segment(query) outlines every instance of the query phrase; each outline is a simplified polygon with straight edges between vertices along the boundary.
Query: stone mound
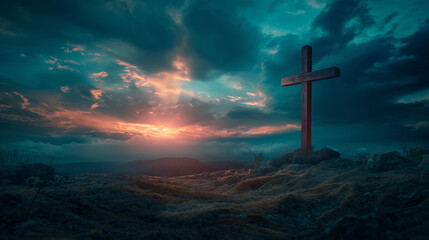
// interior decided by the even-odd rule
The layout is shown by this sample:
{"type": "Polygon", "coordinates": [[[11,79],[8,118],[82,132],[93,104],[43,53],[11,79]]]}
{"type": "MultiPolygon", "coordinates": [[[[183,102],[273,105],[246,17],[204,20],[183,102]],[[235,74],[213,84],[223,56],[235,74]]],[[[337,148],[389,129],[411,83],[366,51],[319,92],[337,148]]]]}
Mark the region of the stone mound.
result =
{"type": "Polygon", "coordinates": [[[340,158],[340,153],[329,148],[325,147],[317,151],[312,151],[310,152],[299,149],[293,152],[282,155],[280,158],[272,159],[268,161],[268,166],[275,168],[278,168],[286,164],[317,164],[323,161],[329,160],[335,158],[340,158]]]}
{"type": "Polygon", "coordinates": [[[370,154],[363,162],[366,167],[366,168],[378,171],[384,171],[395,170],[404,169],[402,168],[417,166],[418,162],[406,158],[396,151],[386,153],[378,154],[370,154]]]}

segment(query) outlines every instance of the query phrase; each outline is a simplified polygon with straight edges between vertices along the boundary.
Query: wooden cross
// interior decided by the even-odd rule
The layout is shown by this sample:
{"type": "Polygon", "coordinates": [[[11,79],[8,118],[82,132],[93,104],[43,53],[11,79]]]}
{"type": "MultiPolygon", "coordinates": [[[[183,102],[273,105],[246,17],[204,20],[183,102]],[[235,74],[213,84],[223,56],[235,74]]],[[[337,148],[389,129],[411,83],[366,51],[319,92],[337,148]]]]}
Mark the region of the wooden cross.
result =
{"type": "Polygon", "coordinates": [[[312,82],[315,81],[338,77],[340,76],[340,68],[334,67],[316,71],[312,71],[312,49],[310,45],[306,45],[302,47],[302,74],[289,77],[281,79],[281,86],[288,86],[302,83],[302,90],[301,97],[302,101],[301,124],[301,149],[305,151],[312,151],[311,142],[311,116],[312,94],[312,82]]]}

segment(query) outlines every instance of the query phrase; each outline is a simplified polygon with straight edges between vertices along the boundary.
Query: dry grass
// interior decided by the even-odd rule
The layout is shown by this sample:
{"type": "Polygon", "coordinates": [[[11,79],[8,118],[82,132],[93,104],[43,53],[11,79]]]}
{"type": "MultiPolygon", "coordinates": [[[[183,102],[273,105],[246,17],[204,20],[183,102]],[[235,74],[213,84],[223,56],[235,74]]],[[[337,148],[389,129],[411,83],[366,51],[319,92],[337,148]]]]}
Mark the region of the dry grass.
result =
{"type": "Polygon", "coordinates": [[[374,228],[366,228],[366,220],[391,225],[383,225],[383,235],[378,239],[386,239],[393,231],[400,232],[397,239],[402,239],[406,236],[427,236],[429,227],[427,222],[429,173],[419,169],[408,169],[384,172],[376,172],[358,168],[352,169],[335,169],[316,165],[272,172],[262,175],[243,171],[219,172],[181,177],[145,177],[126,179],[113,176],[91,176],[91,189],[87,184],[87,178],[76,178],[71,183],[48,186],[40,194],[35,202],[29,218],[33,223],[12,216],[24,215],[37,189],[14,186],[3,187],[0,197],[6,193],[19,196],[22,200],[21,207],[11,201],[0,207],[3,216],[10,216],[15,225],[10,224],[23,239],[43,239],[47,236],[57,239],[64,236],[80,239],[88,238],[97,239],[272,239],[335,239],[335,235],[323,235],[331,232],[335,234],[345,227],[355,229],[354,222],[347,222],[347,217],[356,220],[362,227],[362,231],[370,231],[374,228]],[[337,225],[341,218],[346,225],[341,226],[337,225]]]}
{"type": "Polygon", "coordinates": [[[270,182],[271,179],[272,181],[272,177],[270,176],[260,176],[262,177],[258,177],[246,179],[238,183],[233,189],[236,191],[240,192],[252,190],[255,190],[270,182]]]}
{"type": "Polygon", "coordinates": [[[221,194],[202,191],[195,191],[191,190],[184,186],[172,183],[167,183],[151,181],[140,178],[132,183],[130,189],[137,191],[142,194],[156,199],[168,202],[173,200],[176,198],[182,198],[201,199],[205,200],[226,198],[226,195],[221,194]]]}

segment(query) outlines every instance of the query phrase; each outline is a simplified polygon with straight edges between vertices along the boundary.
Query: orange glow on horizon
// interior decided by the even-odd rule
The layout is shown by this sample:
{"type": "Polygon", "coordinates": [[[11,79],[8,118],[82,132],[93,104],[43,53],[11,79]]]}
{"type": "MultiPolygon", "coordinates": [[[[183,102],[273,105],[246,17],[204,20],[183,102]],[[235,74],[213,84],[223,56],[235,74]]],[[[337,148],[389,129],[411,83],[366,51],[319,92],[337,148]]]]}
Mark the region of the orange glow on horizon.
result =
{"type": "MultiPolygon", "coordinates": [[[[91,111],[72,110],[59,107],[55,109],[52,113],[40,107],[32,107],[27,99],[22,106],[22,108],[37,114],[49,121],[43,125],[46,127],[47,125],[61,129],[65,132],[72,132],[76,129],[94,129],[86,133],[97,132],[101,132],[107,134],[122,134],[132,136],[138,135],[147,137],[166,138],[201,139],[232,137],[238,137],[253,136],[277,133],[296,130],[301,127],[295,124],[273,125],[268,125],[252,127],[241,126],[233,128],[223,129],[218,129],[213,126],[202,126],[198,124],[183,126],[163,125],[159,125],[155,123],[139,123],[125,122],[122,120],[99,113],[91,111]]],[[[24,119],[17,116],[17,120],[28,121],[28,119],[24,119]]]]}
{"type": "MultiPolygon", "coordinates": [[[[86,111],[82,110],[68,109],[61,106],[55,106],[53,98],[51,105],[43,103],[39,106],[35,106],[30,103],[28,99],[18,92],[5,93],[5,96],[19,98],[19,106],[22,110],[29,111],[40,116],[43,121],[38,121],[37,118],[33,119],[30,115],[21,115],[11,114],[6,117],[23,122],[30,122],[41,127],[50,127],[54,129],[53,134],[72,132],[80,132],[84,134],[102,133],[107,136],[120,134],[130,137],[139,136],[161,138],[204,139],[210,139],[230,137],[245,137],[272,134],[297,130],[301,127],[296,124],[273,125],[251,126],[239,126],[227,128],[221,128],[215,125],[201,125],[197,124],[185,125],[181,118],[167,118],[173,121],[168,122],[162,121],[156,118],[157,114],[163,115],[165,109],[156,108],[150,109],[149,115],[154,116],[154,118],[146,119],[147,122],[130,122],[95,111],[104,104],[101,98],[104,94],[102,89],[94,89],[90,91],[94,99],[99,101],[91,105],[86,111]]],[[[137,73],[130,71],[126,74],[135,74],[146,82],[141,84],[150,84],[155,87],[158,92],[154,93],[159,95],[175,93],[177,99],[182,89],[173,87],[171,88],[165,88],[171,81],[157,82],[150,77],[138,75],[137,73]]],[[[255,102],[242,102],[240,103],[251,105],[264,106],[267,97],[260,91],[256,92],[263,100],[255,102]]],[[[174,62],[178,70],[184,74],[188,74],[188,70],[182,62],[174,62]]],[[[168,103],[159,104],[160,108],[169,107],[177,107],[177,104],[167,104],[175,99],[163,99],[168,103]]],[[[126,63],[118,62],[119,65],[124,65],[127,70],[135,68],[126,63]]],[[[177,76],[172,82],[177,84],[185,79],[177,76]]],[[[160,73],[160,79],[164,80],[169,77],[162,78],[161,76],[168,76],[175,73],[160,73]]],[[[230,96],[231,100],[241,101],[241,98],[230,96]]],[[[122,77],[127,80],[127,75],[122,77]]],[[[12,106],[4,106],[4,108],[12,106]]]]}

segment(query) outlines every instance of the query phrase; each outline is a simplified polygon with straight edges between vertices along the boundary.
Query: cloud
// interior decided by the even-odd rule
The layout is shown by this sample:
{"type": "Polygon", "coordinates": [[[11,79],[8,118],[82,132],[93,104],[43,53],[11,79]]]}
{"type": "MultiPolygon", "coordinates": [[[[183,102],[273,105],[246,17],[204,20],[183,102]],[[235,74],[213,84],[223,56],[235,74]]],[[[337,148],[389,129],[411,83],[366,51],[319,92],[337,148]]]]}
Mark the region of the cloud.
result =
{"type": "MultiPolygon", "coordinates": [[[[16,92],[12,93],[5,93],[3,98],[19,98],[21,103],[15,106],[15,110],[13,105],[7,105],[3,106],[4,112],[0,115],[4,121],[10,121],[12,116],[13,123],[18,121],[30,123],[36,129],[50,127],[50,134],[66,133],[71,134],[80,134],[84,136],[122,140],[138,136],[165,138],[198,139],[207,139],[231,137],[241,137],[275,133],[296,130],[298,126],[291,124],[287,124],[279,126],[271,125],[265,125],[256,127],[246,126],[239,126],[231,128],[226,128],[218,129],[212,126],[204,126],[197,123],[183,126],[163,125],[126,122],[116,118],[99,113],[79,110],[73,110],[67,109],[57,106],[53,109],[48,109],[43,106],[35,106],[30,103],[27,98],[16,92]],[[32,114],[21,114],[17,115],[12,113],[17,110],[21,111],[25,111],[32,114]]],[[[91,109],[99,108],[99,104],[93,104],[91,109]]]]}
{"type": "Polygon", "coordinates": [[[144,87],[151,88],[150,92],[154,95],[160,99],[166,104],[177,103],[179,96],[183,93],[190,95],[193,93],[188,92],[181,88],[182,82],[190,81],[189,72],[189,68],[180,60],[179,56],[172,64],[174,70],[170,71],[158,72],[158,73],[149,75],[144,73],[139,69],[135,66],[129,64],[122,61],[117,60],[118,65],[124,66],[123,72],[120,75],[124,83],[132,83],[135,87],[140,88],[144,87]]]}
{"type": "Polygon", "coordinates": [[[184,10],[183,23],[187,30],[186,35],[188,39],[184,57],[188,59],[193,79],[203,80],[210,71],[235,71],[245,69],[257,63],[258,49],[262,36],[256,27],[249,21],[239,15],[238,12],[246,6],[233,3],[223,2],[197,1],[184,10]]]}
{"type": "Polygon", "coordinates": [[[314,8],[321,9],[325,7],[326,6],[326,2],[315,0],[306,0],[307,4],[314,8]]]}
{"type": "Polygon", "coordinates": [[[69,91],[71,89],[67,86],[62,86],[60,87],[61,91],[65,93],[69,91]]]}
{"type": "Polygon", "coordinates": [[[173,51],[180,42],[178,25],[174,22],[170,14],[170,9],[180,8],[183,3],[182,1],[159,1],[147,3],[136,2],[132,3],[120,1],[107,1],[97,0],[90,3],[82,0],[64,3],[51,0],[42,0],[39,6],[35,6],[31,1],[20,0],[3,4],[0,12],[2,16],[15,29],[19,32],[25,32],[26,39],[18,44],[27,45],[32,51],[38,49],[48,49],[53,52],[52,47],[62,45],[61,51],[71,55],[71,53],[87,54],[89,49],[97,43],[101,46],[105,42],[117,40],[137,50],[124,54],[120,49],[110,46],[110,55],[122,56],[124,60],[132,62],[149,73],[169,68],[169,64],[174,57],[173,51]],[[65,48],[64,42],[69,42],[65,48]],[[68,31],[63,31],[64,27],[68,31]]]}
{"type": "Polygon", "coordinates": [[[95,103],[91,105],[91,110],[92,110],[100,106],[98,103],[95,103]]]}
{"type": "MultiPolygon", "coordinates": [[[[258,94],[261,99],[262,100],[256,101],[251,101],[243,102],[243,104],[248,105],[254,106],[265,107],[267,101],[267,97],[262,91],[258,91],[258,94]]],[[[248,93],[250,92],[246,93],[250,96],[256,97],[254,96],[256,95],[252,95],[248,93]]]]}
{"type": "Polygon", "coordinates": [[[108,73],[104,72],[101,72],[97,73],[93,73],[89,76],[92,78],[104,78],[108,76],[108,73]]]}
{"type": "Polygon", "coordinates": [[[99,98],[103,95],[103,91],[100,89],[94,89],[89,91],[91,92],[91,93],[95,100],[96,98],[96,100],[101,99],[99,98]]]}
{"type": "Polygon", "coordinates": [[[64,65],[64,63],[70,63],[78,65],[80,65],[75,63],[78,63],[72,60],[61,60],[56,58],[52,56],[51,57],[49,60],[44,60],[44,62],[50,65],[49,70],[53,70],[54,68],[58,69],[62,69],[72,71],[80,71],[75,68],[73,68],[67,65],[64,65]]]}
{"type": "Polygon", "coordinates": [[[323,36],[314,40],[312,44],[313,47],[318,50],[319,54],[314,56],[316,61],[321,57],[331,54],[336,50],[345,48],[350,41],[360,34],[367,28],[371,26],[375,23],[374,18],[369,12],[369,8],[365,2],[357,1],[333,1],[327,8],[327,9],[317,16],[313,22],[313,31],[320,29],[323,36]]]}
{"type": "MultiPolygon", "coordinates": [[[[224,148],[238,157],[242,149],[250,144],[265,149],[285,149],[299,144],[300,102],[300,86],[280,87],[280,78],[301,73],[301,46],[307,44],[313,45],[313,66],[315,70],[333,66],[341,67],[341,78],[317,82],[313,87],[313,126],[315,130],[314,140],[334,146],[348,140],[363,143],[376,139],[382,143],[394,139],[421,140],[428,134],[427,121],[428,99],[427,43],[429,39],[428,21],[402,35],[398,34],[399,29],[408,28],[407,23],[422,22],[422,17],[406,9],[400,9],[393,4],[383,8],[371,2],[361,1],[276,1],[265,3],[258,1],[111,1],[97,0],[88,2],[82,0],[62,2],[50,0],[42,0],[35,4],[26,0],[1,2],[0,13],[0,116],[2,134],[12,145],[39,147],[38,142],[48,143],[45,151],[52,153],[50,149],[74,156],[71,152],[80,148],[88,150],[88,158],[97,156],[90,145],[100,140],[99,149],[118,149],[119,153],[126,154],[120,148],[127,144],[147,144],[152,147],[151,141],[180,142],[172,153],[180,152],[179,146],[197,156],[220,157],[214,152],[224,148]],[[58,148],[48,147],[49,144],[66,146],[58,148]],[[203,154],[199,147],[207,148],[203,154]]],[[[161,155],[168,144],[158,144],[156,149],[161,155]]],[[[417,6],[410,2],[410,9],[417,6]]]]}
{"type": "Polygon", "coordinates": [[[16,36],[17,34],[13,32],[10,28],[10,23],[7,19],[3,18],[0,18],[0,33],[1,35],[10,36],[16,36]]]}
{"type": "MultiPolygon", "coordinates": [[[[373,132],[373,135],[387,136],[387,132],[396,132],[395,138],[407,139],[412,138],[419,138],[427,131],[422,128],[417,132],[411,132],[409,127],[419,122],[424,122],[425,118],[423,112],[427,112],[427,102],[423,91],[429,88],[427,80],[428,73],[423,66],[426,61],[423,56],[427,54],[425,44],[428,40],[429,32],[427,21],[413,34],[404,38],[397,38],[391,33],[376,35],[363,41],[353,41],[364,35],[366,31],[375,25],[375,16],[371,15],[370,9],[364,2],[350,1],[332,1],[314,20],[312,24],[313,36],[308,43],[313,47],[313,69],[317,70],[325,67],[337,66],[341,68],[341,77],[313,83],[313,126],[327,126],[327,124],[345,124],[350,126],[354,124],[378,126],[383,132],[373,132]],[[404,99],[408,96],[418,96],[419,101],[398,102],[398,99],[404,99]]],[[[280,37],[276,37],[269,42],[268,47],[278,49],[278,52],[265,62],[265,73],[270,84],[277,81],[282,77],[299,74],[300,70],[300,49],[303,44],[298,35],[289,34],[280,37]]],[[[269,91],[273,97],[267,104],[277,110],[290,113],[288,119],[300,120],[300,113],[300,87],[294,87],[281,88],[275,85],[269,85],[269,91]]],[[[333,131],[329,133],[326,129],[326,134],[337,135],[341,133],[333,131]]]]}

